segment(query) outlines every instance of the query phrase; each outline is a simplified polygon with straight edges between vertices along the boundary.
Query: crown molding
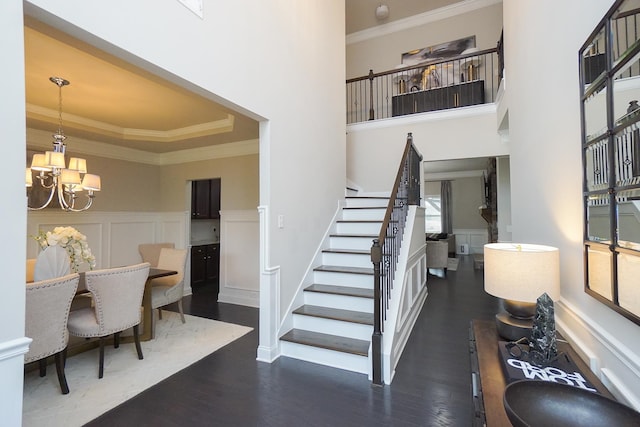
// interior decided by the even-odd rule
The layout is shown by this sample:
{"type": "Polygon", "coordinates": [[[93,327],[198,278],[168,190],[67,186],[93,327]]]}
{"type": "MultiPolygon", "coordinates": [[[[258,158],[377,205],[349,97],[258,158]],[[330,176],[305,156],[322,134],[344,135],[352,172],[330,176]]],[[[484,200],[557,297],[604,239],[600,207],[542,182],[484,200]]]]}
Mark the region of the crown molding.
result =
{"type": "MultiPolygon", "coordinates": [[[[249,155],[259,153],[259,140],[255,139],[192,149],[181,150],[164,153],[154,153],[95,141],[82,138],[73,137],[73,144],[67,146],[69,150],[74,153],[128,161],[159,166],[173,164],[178,164],[198,161],[249,155]]],[[[27,146],[37,148],[52,149],[52,140],[50,132],[27,128],[27,146]]]]}
{"type": "Polygon", "coordinates": [[[387,35],[452,17],[497,4],[502,3],[502,0],[464,0],[454,4],[388,23],[346,35],[346,44],[348,45],[387,35]]]}
{"type": "MultiPolygon", "coordinates": [[[[70,127],[98,133],[102,135],[121,138],[125,140],[140,140],[160,142],[173,142],[192,138],[229,132],[233,130],[235,118],[233,115],[229,114],[223,119],[165,131],[146,129],[125,128],[107,123],[89,119],[81,116],[65,113],[65,124],[70,127]]],[[[36,105],[27,103],[26,108],[27,117],[51,123],[57,124],[59,119],[57,110],[50,109],[36,105]]]]}

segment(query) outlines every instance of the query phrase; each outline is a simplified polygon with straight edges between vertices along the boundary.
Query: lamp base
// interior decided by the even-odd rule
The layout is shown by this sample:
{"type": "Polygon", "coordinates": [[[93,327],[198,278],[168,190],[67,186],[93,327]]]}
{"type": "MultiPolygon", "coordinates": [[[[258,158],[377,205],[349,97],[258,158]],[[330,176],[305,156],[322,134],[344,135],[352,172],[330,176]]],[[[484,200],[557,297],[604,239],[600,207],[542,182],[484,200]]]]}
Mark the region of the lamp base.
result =
{"type": "Polygon", "coordinates": [[[527,319],[519,319],[512,316],[506,312],[495,314],[497,332],[500,337],[509,341],[516,341],[524,337],[530,340],[531,336],[533,321],[533,318],[527,319]]]}

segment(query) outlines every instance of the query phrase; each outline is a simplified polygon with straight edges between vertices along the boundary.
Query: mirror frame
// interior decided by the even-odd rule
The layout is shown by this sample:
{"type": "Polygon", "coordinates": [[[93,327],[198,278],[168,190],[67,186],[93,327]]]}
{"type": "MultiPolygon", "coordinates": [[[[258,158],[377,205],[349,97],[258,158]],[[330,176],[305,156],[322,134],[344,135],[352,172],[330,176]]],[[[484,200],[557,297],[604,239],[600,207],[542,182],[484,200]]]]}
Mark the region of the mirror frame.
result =
{"type": "MultiPolygon", "coordinates": [[[[633,109],[640,97],[640,9],[633,9],[634,2],[627,0],[617,0],[598,24],[578,52],[580,88],[581,141],[583,178],[584,270],[584,288],[585,292],[640,326],[640,282],[625,281],[621,287],[620,277],[627,278],[640,271],[640,237],[636,243],[620,240],[620,206],[636,199],[635,194],[640,194],[640,167],[634,163],[630,166],[628,160],[640,156],[640,108],[637,112],[633,109]],[[632,93],[635,79],[639,89],[637,99],[625,99],[629,106],[622,109],[623,86],[633,88],[626,93],[632,93]],[[604,104],[604,117],[594,117],[593,113],[600,114],[599,104],[604,104]],[[601,124],[606,122],[606,128],[593,130],[593,123],[601,124]],[[629,30],[627,24],[631,18],[636,31],[629,30]],[[625,112],[616,117],[615,105],[625,112]],[[618,158],[624,150],[626,159],[618,158]],[[620,98],[616,100],[616,89],[620,98]],[[599,212],[599,218],[594,214],[599,212]]],[[[637,218],[640,222],[640,203],[632,208],[638,211],[637,218]]]]}

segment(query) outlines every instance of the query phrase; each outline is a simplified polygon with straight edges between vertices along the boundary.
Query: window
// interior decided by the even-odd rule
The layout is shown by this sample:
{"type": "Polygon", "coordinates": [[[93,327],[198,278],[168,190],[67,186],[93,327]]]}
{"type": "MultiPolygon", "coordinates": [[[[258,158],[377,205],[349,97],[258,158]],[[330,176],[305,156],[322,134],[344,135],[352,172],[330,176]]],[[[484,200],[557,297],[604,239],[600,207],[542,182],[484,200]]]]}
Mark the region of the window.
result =
{"type": "Polygon", "coordinates": [[[431,195],[429,196],[425,196],[425,233],[441,233],[441,202],[440,195],[431,195]]]}

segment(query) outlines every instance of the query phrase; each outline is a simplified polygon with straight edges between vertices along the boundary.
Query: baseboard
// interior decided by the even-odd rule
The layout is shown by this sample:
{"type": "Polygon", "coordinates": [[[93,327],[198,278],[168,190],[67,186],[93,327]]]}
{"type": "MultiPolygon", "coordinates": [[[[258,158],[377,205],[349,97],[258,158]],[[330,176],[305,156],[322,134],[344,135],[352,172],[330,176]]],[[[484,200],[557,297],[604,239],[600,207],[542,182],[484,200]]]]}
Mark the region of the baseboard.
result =
{"type": "Polygon", "coordinates": [[[598,326],[598,322],[565,301],[561,300],[555,303],[557,328],[596,375],[618,400],[640,411],[640,355],[636,354],[616,338],[598,326]]]}

